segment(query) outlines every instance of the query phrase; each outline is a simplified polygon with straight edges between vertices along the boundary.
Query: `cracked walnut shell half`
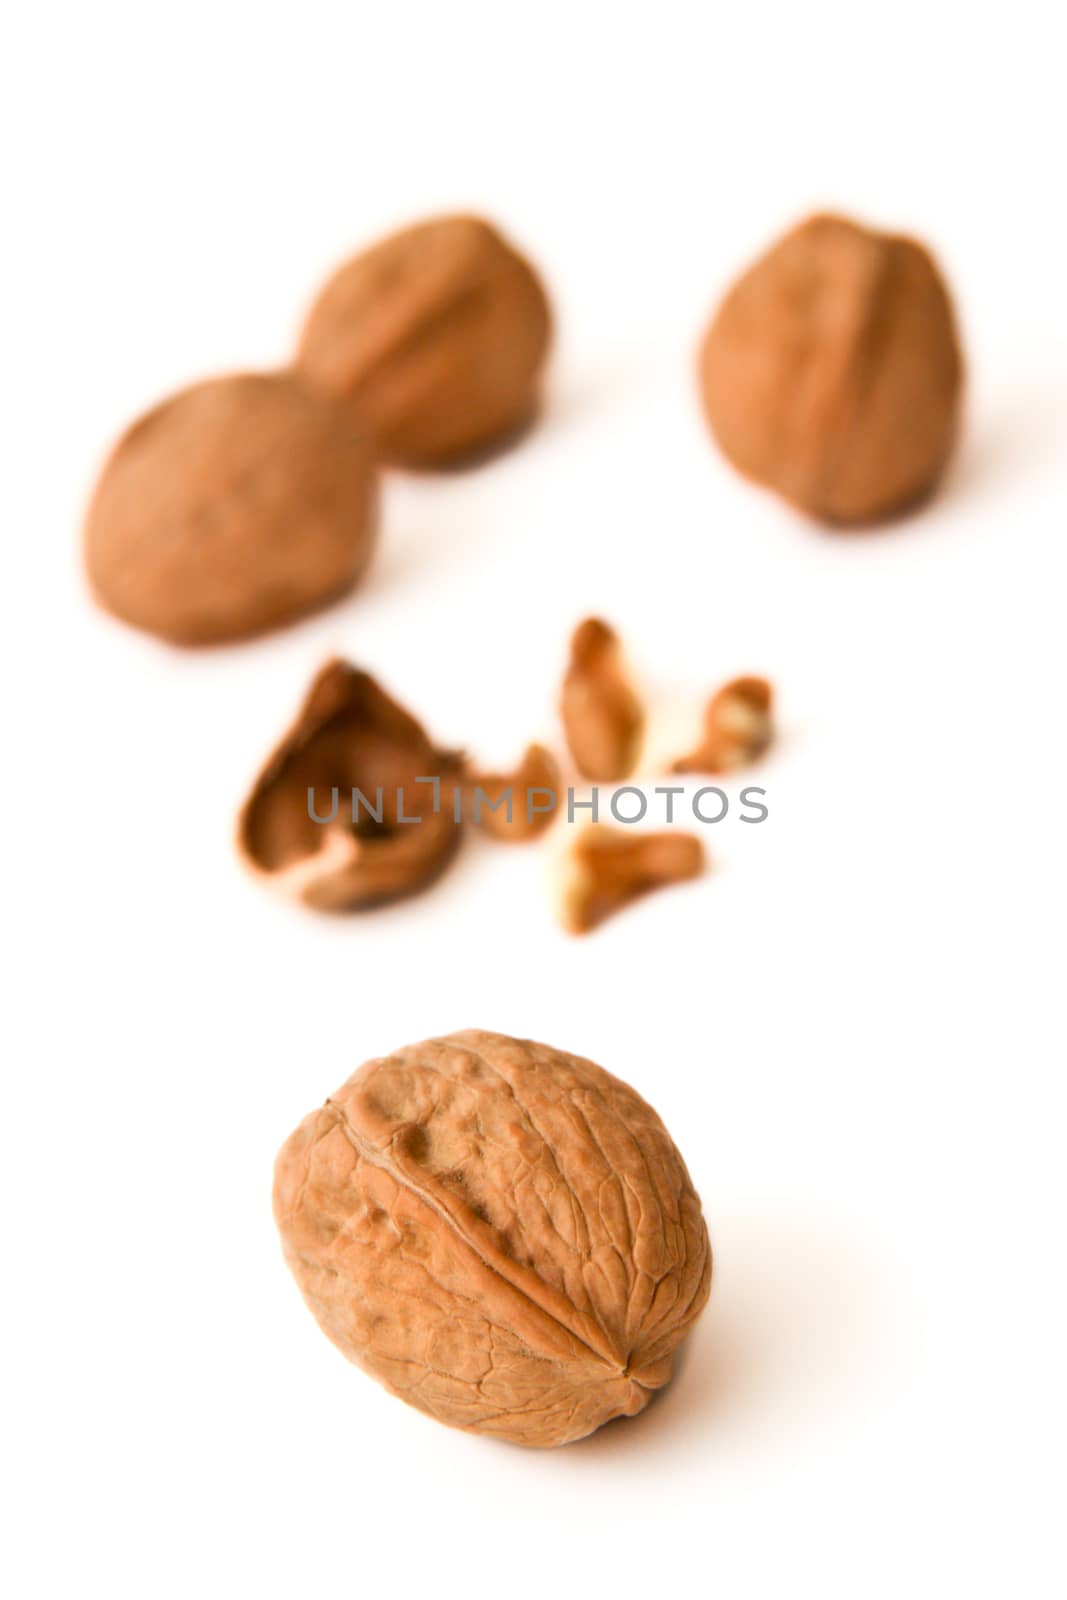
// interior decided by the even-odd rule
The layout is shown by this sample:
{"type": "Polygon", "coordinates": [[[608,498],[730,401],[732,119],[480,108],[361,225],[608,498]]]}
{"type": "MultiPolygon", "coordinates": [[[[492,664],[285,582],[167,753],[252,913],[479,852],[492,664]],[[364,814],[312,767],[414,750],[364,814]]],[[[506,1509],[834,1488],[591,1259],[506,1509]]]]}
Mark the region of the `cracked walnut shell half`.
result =
{"type": "Polygon", "coordinates": [[[364,1065],[290,1136],[276,1160],[274,1207],[287,1261],[318,1324],[343,1353],[401,1398],[446,1424],[535,1447],[576,1441],[616,1416],[637,1414],[670,1378],[674,1353],[699,1316],[710,1290],[711,1254],[701,1207],[681,1157],[657,1114],[631,1088],[591,1062],[533,1042],[475,1029],[420,1043],[364,1065]]]}
{"type": "Polygon", "coordinates": [[[461,837],[462,809],[457,797],[463,769],[460,753],[436,749],[420,724],[365,673],[336,658],[325,665],[313,681],[294,724],[268,760],[242,810],[238,824],[238,849],[248,867],[272,886],[316,909],[336,911],[371,908],[416,892],[435,880],[451,860],[461,837]]]}

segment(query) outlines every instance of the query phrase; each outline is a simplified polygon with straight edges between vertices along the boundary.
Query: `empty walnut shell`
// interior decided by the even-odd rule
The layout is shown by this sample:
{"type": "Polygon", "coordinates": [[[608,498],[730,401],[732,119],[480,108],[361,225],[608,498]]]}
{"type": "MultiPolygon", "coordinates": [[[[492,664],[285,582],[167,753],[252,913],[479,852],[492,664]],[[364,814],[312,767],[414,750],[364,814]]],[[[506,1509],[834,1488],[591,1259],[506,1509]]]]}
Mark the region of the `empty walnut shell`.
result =
{"type": "Polygon", "coordinates": [[[711,1254],[700,1205],[681,1157],[657,1115],[630,1087],[588,1061],[529,1041],[473,1030],[423,1042],[364,1065],[292,1134],[277,1157],[273,1204],[288,1264],[321,1328],[346,1355],[402,1399],[449,1425],[534,1446],[562,1445],[588,1434],[615,1416],[637,1414],[670,1378],[673,1354],[704,1306],[710,1288],[711,1254]]]}
{"type": "Polygon", "coordinates": [[[639,754],[645,726],[644,709],[629,681],[618,636],[608,624],[597,618],[587,618],[576,628],[571,640],[570,657],[561,692],[560,713],[568,746],[579,771],[588,779],[599,782],[616,782],[632,774],[639,754]]]}
{"type": "Polygon", "coordinates": [[[287,376],[262,374],[219,378],[185,389],[140,418],[118,442],[97,484],[85,525],[85,558],[91,586],[99,603],[124,620],[174,643],[193,645],[239,639],[288,622],[346,591],[359,578],[371,554],[374,532],[374,475],[366,437],[345,413],[287,376]]]}
{"type": "Polygon", "coordinates": [[[959,427],[963,366],[952,302],[933,259],[918,242],[869,230],[841,217],[816,216],[796,227],[748,270],[728,293],[704,340],[700,361],[702,391],[708,422],[724,453],[739,470],[817,518],[840,524],[869,522],[910,506],[931,491],[950,455],[959,427]]]}
{"type": "Polygon", "coordinates": [[[534,271],[487,222],[468,216],[435,218],[394,234],[343,265],[325,285],[307,316],[296,360],[305,376],[328,395],[348,402],[374,434],[380,454],[389,462],[413,467],[446,465],[486,451],[523,428],[536,414],[550,338],[551,317],[546,294],[534,271]]]}
{"type": "Polygon", "coordinates": [[[436,750],[419,723],[386,694],[369,675],[335,659],[317,674],[295,723],[264,767],[238,820],[238,847],[247,864],[276,888],[320,910],[364,909],[413,893],[431,883],[448,864],[460,839],[462,806],[456,795],[463,763],[460,753],[436,750]]]}

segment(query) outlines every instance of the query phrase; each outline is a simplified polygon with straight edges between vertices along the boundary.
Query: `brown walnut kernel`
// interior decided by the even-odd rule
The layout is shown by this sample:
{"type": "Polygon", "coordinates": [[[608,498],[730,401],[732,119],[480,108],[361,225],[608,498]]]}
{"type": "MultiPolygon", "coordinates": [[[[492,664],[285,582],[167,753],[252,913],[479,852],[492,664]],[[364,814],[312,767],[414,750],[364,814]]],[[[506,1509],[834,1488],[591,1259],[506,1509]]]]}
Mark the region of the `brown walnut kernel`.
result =
{"type": "Polygon", "coordinates": [[[98,602],[126,622],[184,646],[240,639],[289,622],[343,593],[360,577],[373,548],[375,511],[374,473],[366,435],[343,413],[290,377],[273,373],[216,378],[179,392],[143,416],[121,438],[103,470],[89,508],[85,531],[85,563],[98,602]]]}
{"type": "Polygon", "coordinates": [[[412,1046],[362,1066],[323,1107],[306,1118],[283,1146],[275,1167],[274,1209],[287,1261],[313,1315],[339,1350],[401,1398],[448,1425],[533,1446],[554,1446],[580,1439],[617,1415],[635,1416],[671,1377],[673,1355],[703,1309],[710,1288],[711,1254],[700,1204],[680,1155],[658,1116],[633,1089],[592,1063],[544,1045],[472,1029],[412,1046]]]}
{"type": "Polygon", "coordinates": [[[654,832],[634,832],[594,823],[583,829],[572,843],[565,858],[559,890],[559,917],[565,929],[574,934],[586,933],[635,900],[656,889],[697,877],[704,869],[705,855],[702,843],[695,835],[669,830],[654,832]]]}
{"type": "Polygon", "coordinates": [[[934,261],[920,243],[872,230],[840,217],[819,214],[798,225],[747,271],[727,294],[704,339],[699,362],[706,418],[725,455],[741,471],[815,517],[832,524],[863,524],[907,508],[930,493],[949,457],[959,430],[963,366],[952,300],[934,261]]]}
{"type": "Polygon", "coordinates": [[[672,770],[677,773],[728,773],[758,758],[769,747],[773,734],[772,708],[774,691],[768,681],[759,677],[740,677],[726,684],[713,695],[705,710],[701,742],[691,753],[673,763],[672,770]]]}
{"type": "Polygon", "coordinates": [[[486,221],[466,216],[446,216],[417,224],[387,238],[343,265],[327,283],[307,314],[296,363],[309,380],[333,398],[345,401],[374,434],[381,456],[393,464],[423,468],[450,464],[500,445],[531,422],[539,406],[542,374],[550,344],[551,314],[545,291],[533,269],[486,221]]]}
{"type": "Polygon", "coordinates": [[[405,896],[429,885],[445,869],[459,842],[462,827],[456,815],[463,756],[435,748],[419,723],[387,695],[369,675],[335,659],[317,674],[296,720],[261,772],[238,820],[238,848],[247,865],[275,887],[317,909],[337,911],[368,908],[405,896]]]}
{"type": "Polygon", "coordinates": [[[617,782],[631,775],[637,761],[645,726],[644,710],[630,683],[617,634],[605,621],[590,617],[579,625],[571,638],[570,657],[561,692],[560,711],[567,743],[576,765],[585,778],[599,782],[617,782]]]}
{"type": "Polygon", "coordinates": [[[555,757],[542,745],[534,743],[528,746],[516,771],[512,775],[484,774],[469,768],[465,784],[466,813],[475,824],[496,839],[508,842],[524,842],[541,834],[552,822],[559,801],[560,789],[560,769],[555,757]]]}

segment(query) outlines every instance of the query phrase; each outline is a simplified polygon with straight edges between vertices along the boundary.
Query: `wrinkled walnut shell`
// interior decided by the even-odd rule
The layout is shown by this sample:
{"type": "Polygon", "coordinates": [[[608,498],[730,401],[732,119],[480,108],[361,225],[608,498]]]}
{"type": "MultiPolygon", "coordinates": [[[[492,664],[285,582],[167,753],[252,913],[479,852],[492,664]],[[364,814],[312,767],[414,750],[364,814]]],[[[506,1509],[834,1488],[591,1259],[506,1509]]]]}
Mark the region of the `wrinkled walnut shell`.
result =
{"type": "Polygon", "coordinates": [[[693,751],[673,763],[672,770],[677,773],[725,774],[755,760],[767,750],[773,737],[773,688],[767,680],[757,677],[740,677],[726,684],[712,696],[705,710],[700,743],[693,751]]]}
{"type": "Polygon", "coordinates": [[[240,639],[289,622],[335,598],[354,584],[369,560],[374,540],[374,474],[366,437],[345,414],[288,376],[264,374],[218,378],[179,392],[139,419],[118,442],[99,479],[86,519],[84,560],[97,601],[119,618],[176,644],[197,645],[240,639]]]}
{"type": "Polygon", "coordinates": [[[728,293],[705,337],[699,362],[706,418],[725,455],[742,472],[828,524],[858,524],[881,518],[921,500],[933,488],[947,461],[958,433],[963,367],[952,301],[932,257],[913,240],[876,232],[836,216],[816,216],[796,227],[750,268],[728,293]]]}
{"type": "Polygon", "coordinates": [[[345,1355],[403,1399],[446,1424],[528,1445],[553,1446],[579,1439],[618,1415],[634,1416],[670,1378],[673,1354],[704,1306],[710,1288],[711,1254],[700,1205],[681,1157],[657,1115],[631,1088],[590,1062],[529,1041],[473,1030],[418,1044],[362,1066],[324,1106],[304,1120],[281,1149],[275,1168],[274,1208],[288,1265],[320,1326],[345,1355]]]}
{"type": "Polygon", "coordinates": [[[541,744],[531,744],[526,750],[519,766],[513,774],[484,774],[472,769],[468,771],[466,782],[466,812],[475,825],[502,842],[524,842],[541,834],[551,823],[558,808],[560,796],[560,768],[554,756],[541,744]]]}
{"type": "Polygon", "coordinates": [[[618,782],[631,774],[637,762],[645,726],[644,710],[628,679],[619,639],[610,625],[597,618],[588,618],[579,625],[572,636],[569,661],[561,691],[560,712],[567,744],[579,771],[588,779],[599,782],[618,782]]]}
{"type": "Polygon", "coordinates": [[[585,934],[637,899],[657,889],[698,877],[704,869],[705,855],[702,843],[697,836],[673,830],[638,832],[597,823],[581,829],[566,853],[558,889],[560,921],[569,933],[585,934]]]}
{"type": "Polygon", "coordinates": [[[488,450],[522,429],[536,413],[552,323],[546,294],[535,272],[486,221],[460,215],[429,220],[392,235],[343,265],[325,285],[309,312],[299,344],[297,367],[323,392],[346,403],[371,430],[383,459],[400,466],[429,467],[449,464],[488,450]]]}
{"type": "Polygon", "coordinates": [[[463,763],[460,753],[436,750],[419,723],[398,705],[367,674],[335,659],[318,673],[295,722],[261,772],[238,822],[238,847],[246,863],[273,886],[319,910],[366,909],[413,893],[429,885],[447,866],[461,838],[455,798],[463,763]]]}

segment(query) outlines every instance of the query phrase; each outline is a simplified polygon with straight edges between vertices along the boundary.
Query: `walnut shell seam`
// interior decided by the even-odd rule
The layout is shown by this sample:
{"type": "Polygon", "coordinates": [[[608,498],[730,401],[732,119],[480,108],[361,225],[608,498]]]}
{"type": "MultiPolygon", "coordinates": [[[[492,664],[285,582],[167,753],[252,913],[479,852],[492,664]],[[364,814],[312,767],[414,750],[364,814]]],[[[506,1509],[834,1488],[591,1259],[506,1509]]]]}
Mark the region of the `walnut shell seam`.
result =
{"type": "Polygon", "coordinates": [[[303,1122],[279,1153],[274,1204],[289,1264],[321,1327],[343,1352],[397,1395],[448,1424],[540,1446],[564,1443],[589,1433],[616,1414],[635,1415],[671,1376],[673,1352],[701,1311],[710,1286],[711,1257],[699,1204],[683,1163],[659,1117],[628,1086],[586,1061],[535,1044],[471,1030],[369,1062],[326,1105],[303,1122]]]}

